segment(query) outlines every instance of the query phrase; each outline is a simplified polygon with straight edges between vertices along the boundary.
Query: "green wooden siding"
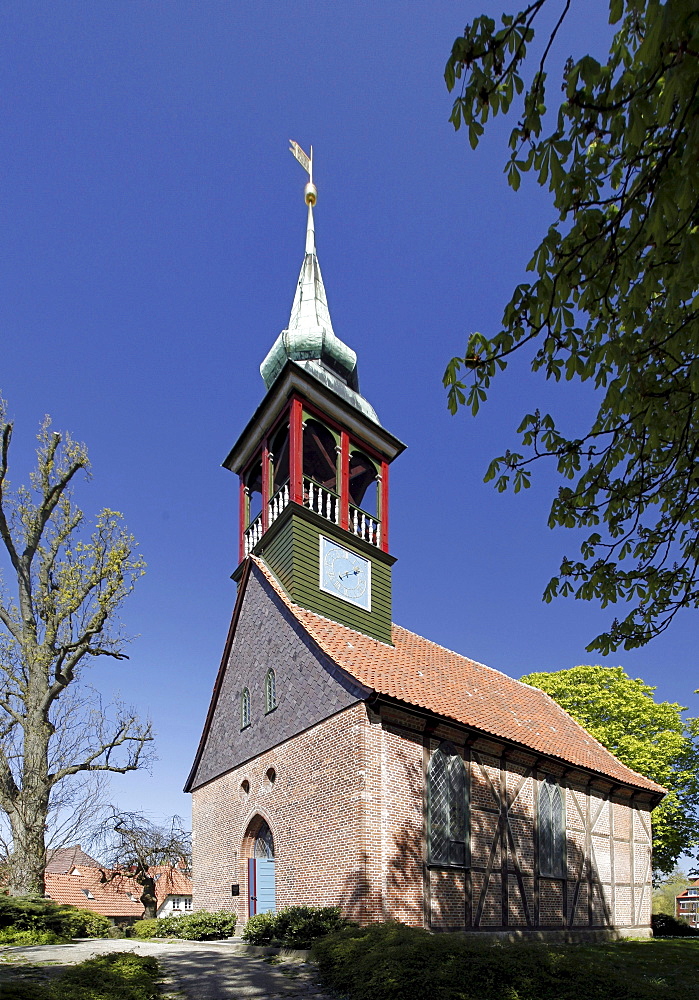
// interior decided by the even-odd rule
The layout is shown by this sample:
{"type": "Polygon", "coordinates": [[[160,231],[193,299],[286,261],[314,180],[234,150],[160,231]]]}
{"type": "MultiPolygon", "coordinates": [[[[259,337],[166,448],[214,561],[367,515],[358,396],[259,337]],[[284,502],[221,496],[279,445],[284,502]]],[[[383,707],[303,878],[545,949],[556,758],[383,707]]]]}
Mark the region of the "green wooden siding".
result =
{"type": "Polygon", "coordinates": [[[358,546],[352,545],[352,535],[329,522],[321,527],[299,514],[293,513],[279,531],[265,544],[264,537],[257,550],[267,563],[293,601],[303,607],[385,642],[391,642],[391,566],[382,561],[379,552],[374,556],[358,546]],[[319,534],[335,539],[347,548],[371,558],[371,613],[321,590],[319,586],[319,534]]]}

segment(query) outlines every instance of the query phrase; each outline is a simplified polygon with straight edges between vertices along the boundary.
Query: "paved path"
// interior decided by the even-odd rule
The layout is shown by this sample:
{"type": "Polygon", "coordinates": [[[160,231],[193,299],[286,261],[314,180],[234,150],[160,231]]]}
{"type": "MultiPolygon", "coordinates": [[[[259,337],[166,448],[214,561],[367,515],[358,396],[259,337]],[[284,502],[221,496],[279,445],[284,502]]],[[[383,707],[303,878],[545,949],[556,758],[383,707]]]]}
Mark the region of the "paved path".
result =
{"type": "Polygon", "coordinates": [[[68,944],[28,947],[9,947],[0,949],[0,981],[27,977],[35,981],[37,976],[50,975],[53,971],[105,952],[128,951],[156,957],[165,976],[164,994],[178,994],[190,1000],[275,1000],[279,998],[302,998],[306,1000],[334,1000],[317,985],[315,967],[308,963],[278,956],[262,957],[236,954],[236,945],[226,942],[152,941],[97,939],[68,944]]]}

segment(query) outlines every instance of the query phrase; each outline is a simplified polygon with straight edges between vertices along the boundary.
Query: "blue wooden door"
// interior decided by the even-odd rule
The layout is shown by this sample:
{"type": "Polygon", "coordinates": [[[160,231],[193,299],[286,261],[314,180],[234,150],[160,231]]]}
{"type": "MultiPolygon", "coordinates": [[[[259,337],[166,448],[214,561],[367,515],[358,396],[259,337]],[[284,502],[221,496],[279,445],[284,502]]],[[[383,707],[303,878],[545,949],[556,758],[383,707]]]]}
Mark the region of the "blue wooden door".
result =
{"type": "Polygon", "coordinates": [[[252,858],[248,860],[248,875],[249,915],[265,912],[276,912],[275,869],[275,863],[273,859],[252,858]]]}

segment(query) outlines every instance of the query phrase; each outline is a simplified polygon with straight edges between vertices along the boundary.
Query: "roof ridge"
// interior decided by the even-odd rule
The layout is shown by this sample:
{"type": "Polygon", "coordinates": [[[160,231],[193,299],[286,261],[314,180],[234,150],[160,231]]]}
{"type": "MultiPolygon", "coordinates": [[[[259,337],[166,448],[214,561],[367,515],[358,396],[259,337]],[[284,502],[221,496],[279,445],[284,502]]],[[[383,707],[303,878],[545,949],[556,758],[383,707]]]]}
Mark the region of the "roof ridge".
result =
{"type": "Polygon", "coordinates": [[[539,691],[550,701],[559,708],[563,710],[582,733],[594,743],[605,751],[610,754],[632,773],[645,780],[654,782],[658,787],[662,788],[666,791],[660,783],[637,771],[618,757],[581,724],[572,714],[565,709],[546,691],[533,685],[527,685],[535,690],[539,691]]]}
{"type": "Polygon", "coordinates": [[[504,671],[484,663],[434,641],[396,623],[392,623],[394,626],[424,642],[426,642],[452,655],[457,656],[477,666],[493,672],[525,687],[530,688],[534,687],[508,674],[504,671]]]}

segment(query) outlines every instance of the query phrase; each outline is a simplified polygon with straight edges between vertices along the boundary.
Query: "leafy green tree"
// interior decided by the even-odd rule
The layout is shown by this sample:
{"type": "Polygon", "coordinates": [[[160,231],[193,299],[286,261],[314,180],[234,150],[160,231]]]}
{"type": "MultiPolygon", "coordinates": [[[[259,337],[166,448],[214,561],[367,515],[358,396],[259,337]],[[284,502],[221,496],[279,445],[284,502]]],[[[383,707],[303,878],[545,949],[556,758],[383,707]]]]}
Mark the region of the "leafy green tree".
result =
{"type": "Polygon", "coordinates": [[[124,659],[124,639],[115,614],[143,571],[143,559],[133,553],[134,539],[124,530],[119,513],[103,509],[90,532],[82,512],[73,502],[71,488],[78,475],[89,473],[86,448],[65,435],[52,431],[47,417],[38,434],[37,464],[29,486],[12,491],[7,477],[12,425],[6,418],[6,404],[0,400],[0,534],[13,584],[12,592],[0,579],[0,807],[7,816],[12,836],[8,863],[9,887],[11,895],[44,895],[45,832],[53,801],[74,802],[64,789],[82,776],[88,778],[98,772],[127,772],[145,764],[152,737],[150,724],[141,722],[133,710],[119,704],[110,711],[93,691],[81,685],[82,674],[97,657],[124,659]]]}
{"type": "Polygon", "coordinates": [[[534,0],[517,12],[503,14],[499,27],[490,16],[478,16],[455,41],[445,71],[447,87],[458,90],[451,117],[454,128],[466,127],[471,147],[477,147],[488,119],[519,105],[506,168],[509,184],[517,190],[522,174],[530,173],[553,193],[554,219],[527,266],[534,277],[518,285],[504,311],[500,330],[491,335],[471,334],[464,356],[451,359],[444,376],[451,412],[466,404],[475,415],[495,379],[516,351],[528,350],[532,369],[547,379],[583,382],[595,389],[599,409],[588,427],[567,410],[574,430],[563,429],[552,414],[533,409],[519,423],[520,447],[494,459],[484,477],[499,489],[528,487],[532,463],[548,456],[564,480],[553,500],[548,525],[585,529],[579,557],[565,559],[543,593],[546,601],[563,594],[608,605],[627,601],[632,608],[586,647],[606,654],[612,649],[638,647],[666,629],[680,608],[699,606],[699,294],[699,7],[688,0],[609,0],[611,45],[606,62],[589,56],[567,60],[551,103],[547,75],[554,44],[564,31],[573,0],[534,0]],[[544,10],[554,17],[534,59],[528,55],[544,10]]]}
{"type": "Polygon", "coordinates": [[[654,701],[655,688],[628,676],[622,668],[581,665],[567,670],[526,674],[521,680],[546,692],[595,738],[628,767],[660,784],[668,790],[666,797],[652,813],[653,839],[653,866],[658,873],[670,873],[680,855],[691,851],[699,842],[699,719],[682,717],[686,709],[675,703],[654,701]]]}
{"type": "Polygon", "coordinates": [[[692,884],[692,880],[683,872],[676,869],[654,887],[652,899],[652,907],[653,913],[660,913],[676,917],[676,896],[692,884]]]}

